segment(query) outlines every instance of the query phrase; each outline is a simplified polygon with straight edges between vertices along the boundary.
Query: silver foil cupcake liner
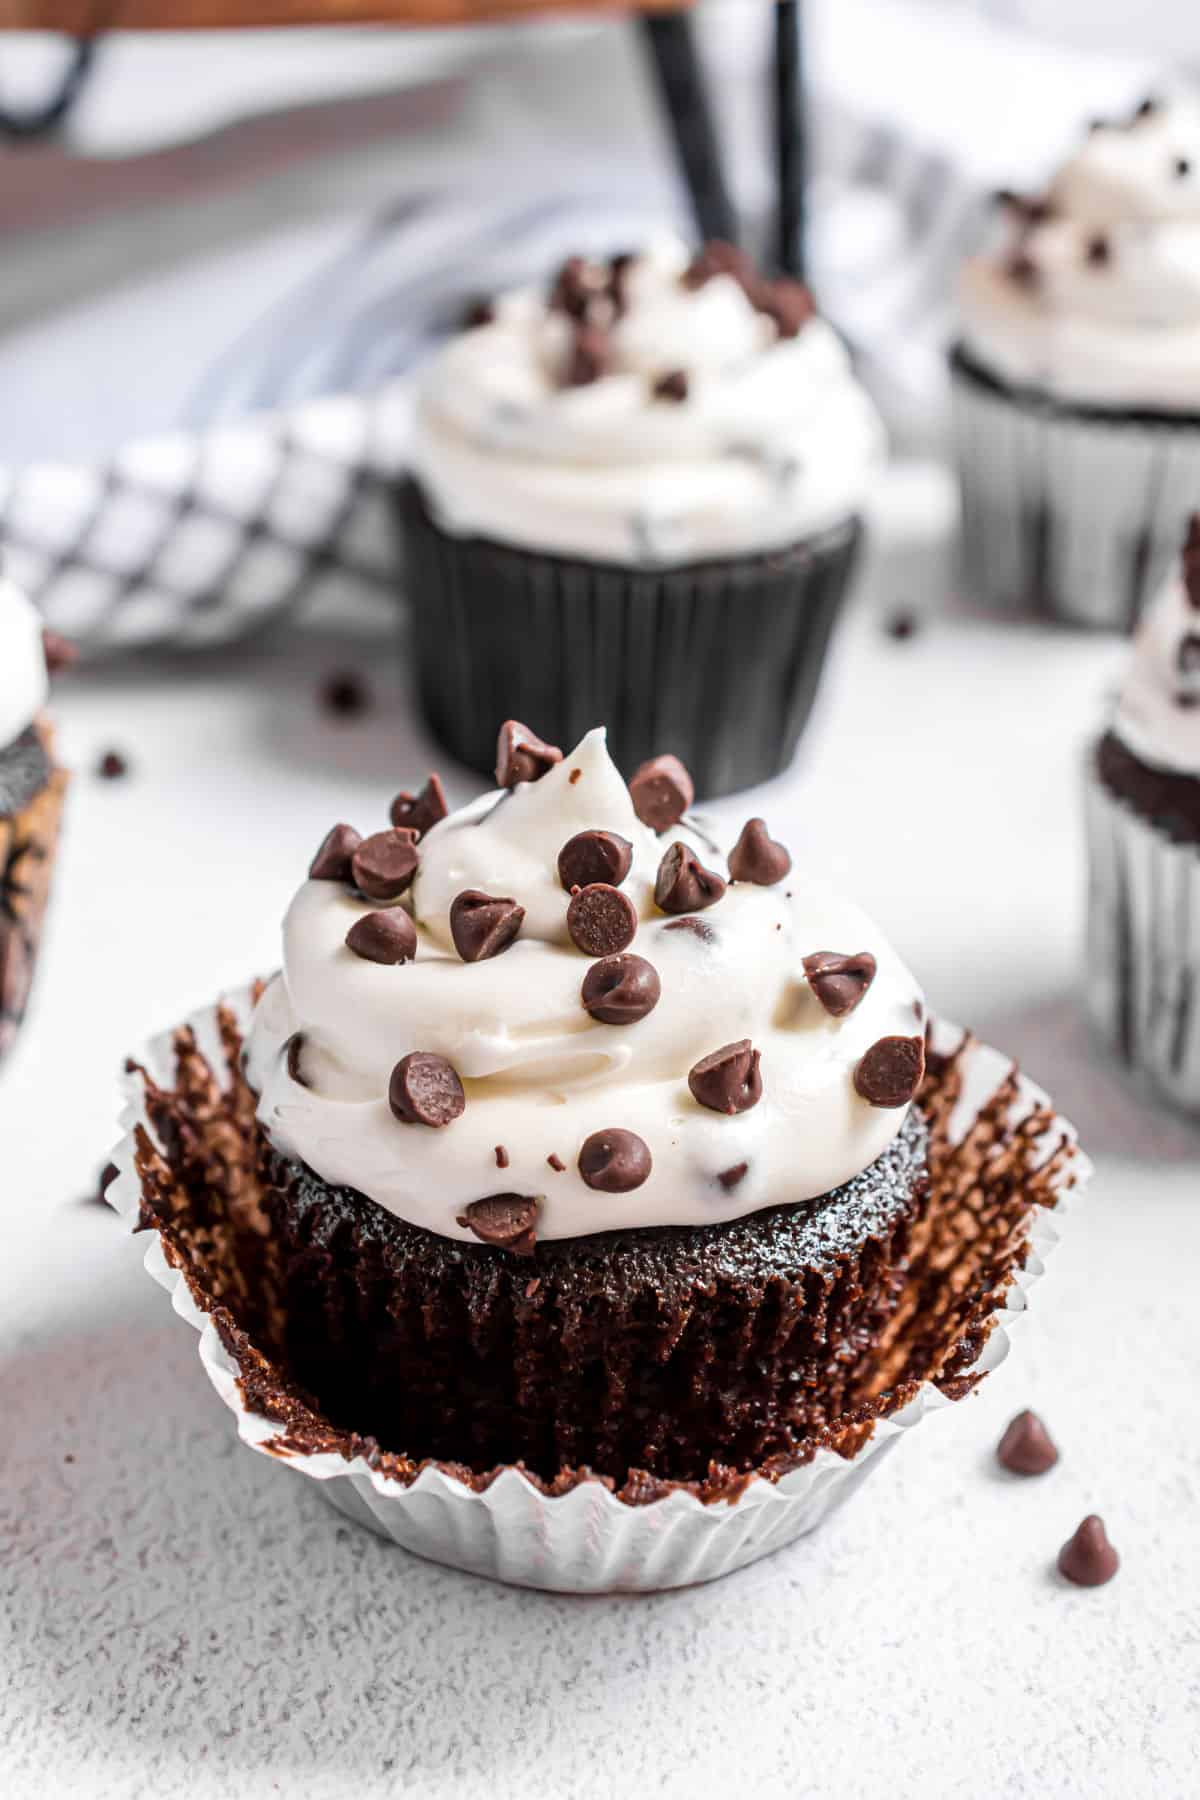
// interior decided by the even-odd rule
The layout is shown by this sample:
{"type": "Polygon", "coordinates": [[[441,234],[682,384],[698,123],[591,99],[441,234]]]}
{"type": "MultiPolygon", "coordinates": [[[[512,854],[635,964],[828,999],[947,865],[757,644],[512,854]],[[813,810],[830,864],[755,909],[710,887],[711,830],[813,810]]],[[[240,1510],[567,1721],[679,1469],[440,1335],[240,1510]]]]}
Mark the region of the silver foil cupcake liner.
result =
{"type": "MultiPolygon", "coordinates": [[[[1020,1144],[1023,1166],[1038,1172],[1039,1202],[1031,1206],[1023,1252],[995,1296],[981,1333],[969,1332],[960,1355],[938,1381],[903,1382],[903,1405],[853,1428],[854,1455],[819,1447],[810,1460],[781,1474],[749,1473],[722,1497],[705,1500],[680,1485],[648,1482],[636,1499],[586,1471],[549,1489],[515,1465],[476,1479],[450,1465],[421,1464],[406,1483],[379,1468],[369,1440],[356,1439],[362,1453],[302,1446],[293,1419],[265,1416],[247,1402],[247,1349],[197,1281],[178,1245],[156,1231],[145,1254],[145,1268],[170,1293],[174,1310],[199,1333],[199,1358],[214,1387],[234,1416],[241,1441],[312,1481],[335,1507],[396,1545],[432,1560],[505,1582],[554,1591],[585,1593],[662,1590],[715,1579],[790,1543],[820,1525],[913,1428],[966,1393],[1008,1356],[1011,1332],[1058,1236],[1057,1221],[1067,1198],[1081,1188],[1091,1171],[1069,1124],[1052,1114],[1044,1095],[1001,1055],[948,1026],[937,1026],[930,1046],[952,1061],[957,1072],[953,1093],[946,1096],[945,1136],[953,1146],[984,1124],[984,1156],[1003,1156],[1004,1146],[1020,1144]]],[[[148,1162],[170,1154],[147,1103],[147,1081],[166,1091],[178,1080],[180,1041],[190,1045],[197,1116],[212,1115],[212,1095],[195,1086],[195,1068],[234,1067],[256,990],[248,988],[155,1039],[130,1069],[109,1202],[134,1230],[154,1224],[145,1202],[148,1162]]],[[[185,1182],[197,1179],[187,1148],[176,1144],[185,1182]]]]}
{"type": "Polygon", "coordinates": [[[959,351],[951,359],[953,433],[962,497],[962,557],[964,582],[969,597],[989,610],[1011,614],[1037,612],[1069,624],[1129,632],[1168,572],[1200,496],[1200,419],[1070,406],[1031,391],[1007,387],[959,351]]]}
{"type": "Polygon", "coordinates": [[[1178,842],[1105,787],[1090,757],[1085,780],[1089,872],[1086,941],[1086,1003],[1091,1024],[1101,1041],[1126,1068],[1172,1104],[1200,1118],[1200,846],[1178,842]]]}

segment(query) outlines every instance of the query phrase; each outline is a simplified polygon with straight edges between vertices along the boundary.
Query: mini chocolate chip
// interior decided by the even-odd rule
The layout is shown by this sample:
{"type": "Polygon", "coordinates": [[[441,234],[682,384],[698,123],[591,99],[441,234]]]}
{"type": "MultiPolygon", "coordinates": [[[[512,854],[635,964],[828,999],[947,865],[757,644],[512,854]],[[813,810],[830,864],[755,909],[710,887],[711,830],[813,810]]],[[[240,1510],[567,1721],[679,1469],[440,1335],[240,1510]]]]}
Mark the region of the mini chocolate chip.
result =
{"type": "Polygon", "coordinates": [[[74,666],[78,659],[78,650],[73,642],[53,629],[45,627],[42,632],[43,653],[48,674],[54,676],[74,666]]]}
{"type": "Polygon", "coordinates": [[[741,1183],[748,1172],[748,1166],[747,1162],[741,1162],[720,1173],[717,1178],[722,1188],[729,1192],[734,1191],[741,1183]]]}
{"type": "Polygon", "coordinates": [[[670,828],[681,820],[694,801],[694,784],[685,766],[674,755],[660,755],[642,763],[629,781],[629,791],[636,815],[642,823],[659,832],[670,828]]]}
{"type": "Polygon", "coordinates": [[[556,1153],[551,1153],[546,1159],[549,1166],[556,1172],[564,1172],[566,1165],[556,1153]]]}
{"type": "Polygon", "coordinates": [[[775,885],[790,872],[792,865],[790,854],[783,845],[770,838],[762,818],[751,818],[744,826],[728,860],[730,877],[733,881],[765,886],[775,885]]]}
{"type": "Polygon", "coordinates": [[[129,764],[124,754],[114,749],[109,749],[100,758],[96,767],[96,773],[100,778],[108,780],[120,779],[129,772],[129,764]]]}
{"type": "Polygon", "coordinates": [[[876,959],[869,951],[846,955],[829,951],[817,951],[803,958],[803,968],[813,994],[827,1013],[834,1017],[842,1017],[854,1010],[867,992],[876,974],[876,959]]]}
{"type": "Polygon", "coordinates": [[[448,809],[440,777],[432,771],[418,795],[403,790],[392,800],[390,811],[390,821],[393,826],[412,830],[419,841],[433,826],[447,816],[448,809]]]}
{"type": "Polygon", "coordinates": [[[499,787],[508,789],[523,783],[538,780],[562,760],[562,750],[544,742],[517,720],[508,720],[501,727],[497,742],[496,780],[499,787]]]}
{"type": "Polygon", "coordinates": [[[567,892],[597,883],[619,886],[629,873],[632,857],[632,847],[629,841],[614,833],[596,829],[583,831],[570,838],[559,852],[557,866],[560,883],[567,892]]]}
{"type": "Polygon", "coordinates": [[[678,914],[700,911],[719,901],[726,891],[726,883],[720,876],[704,868],[687,845],[677,842],[670,847],[662,858],[656,878],[655,901],[662,911],[678,914]]]}
{"type": "Polygon", "coordinates": [[[657,972],[649,962],[637,955],[609,955],[596,962],[589,969],[581,987],[582,1004],[592,1018],[606,1024],[622,1026],[638,1022],[652,1012],[661,997],[661,983],[657,972]]]}
{"type": "Polygon", "coordinates": [[[1045,1473],[1059,1461],[1059,1453],[1040,1418],[1030,1410],[1025,1410],[1014,1417],[1003,1434],[996,1451],[997,1458],[1001,1465],[1011,1472],[1027,1476],[1045,1473]]]}
{"type": "Polygon", "coordinates": [[[362,842],[360,834],[347,824],[339,823],[332,828],[322,842],[309,868],[309,879],[322,880],[350,881],[352,858],[362,842]]]}
{"type": "Polygon", "coordinates": [[[674,369],[658,377],[653,384],[652,393],[655,398],[680,403],[686,402],[689,394],[689,379],[686,371],[682,369],[674,369]]]}
{"type": "Polygon", "coordinates": [[[305,1040],[303,1033],[295,1032],[286,1041],[284,1048],[287,1072],[290,1079],[298,1085],[305,1087],[309,1086],[303,1072],[302,1062],[305,1040]]]}
{"type": "Polygon", "coordinates": [[[411,829],[394,827],[371,835],[360,844],[351,859],[351,874],[357,888],[369,898],[380,900],[398,899],[410,886],[419,864],[416,835],[411,829]]]}
{"type": "Polygon", "coordinates": [[[895,641],[900,642],[912,639],[920,629],[918,615],[910,610],[901,609],[892,613],[887,620],[884,628],[888,636],[895,641]]]}
{"type": "Polygon", "coordinates": [[[588,956],[607,957],[625,949],[634,939],[637,929],[637,913],[632,901],[615,887],[600,882],[581,889],[573,895],[567,910],[567,930],[575,946],[588,956]]]}
{"type": "Polygon", "coordinates": [[[506,1169],[509,1165],[510,1159],[506,1147],[502,1145],[496,1145],[494,1152],[496,1166],[501,1169],[506,1169]]]}
{"type": "Polygon", "coordinates": [[[337,716],[346,717],[356,716],[368,710],[370,703],[370,692],[365,682],[354,672],[340,672],[327,679],[320,692],[321,703],[325,710],[337,716]]]}
{"type": "Polygon", "coordinates": [[[395,1066],[390,1077],[388,1098],[392,1114],[402,1122],[440,1128],[459,1118],[465,1109],[465,1095],[459,1075],[445,1057],[432,1052],[414,1052],[406,1055],[395,1066]]]}
{"type": "Polygon", "coordinates": [[[650,1174],[652,1165],[651,1153],[644,1141],[633,1132],[619,1128],[597,1131],[586,1139],[579,1153],[578,1166],[584,1182],[594,1190],[615,1193],[629,1192],[641,1186],[650,1174]]]}
{"type": "Polygon", "coordinates": [[[468,305],[463,322],[464,328],[469,330],[485,327],[495,321],[496,313],[493,303],[487,299],[478,299],[468,305]]]}
{"type": "Polygon", "coordinates": [[[717,932],[708,922],[691,915],[686,915],[669,921],[660,928],[666,932],[685,931],[695,936],[705,943],[711,944],[717,940],[717,932]]]}
{"type": "Polygon", "coordinates": [[[1120,1559],[1109,1540],[1102,1520],[1096,1515],[1089,1515],[1080,1524],[1071,1538],[1060,1550],[1057,1561],[1059,1572],[1075,1585],[1093,1587],[1106,1584],[1118,1571],[1120,1559]]]}
{"type": "Polygon", "coordinates": [[[581,779],[582,773],[582,768],[576,767],[570,773],[568,779],[570,785],[575,785],[581,779]]]}
{"type": "Polygon", "coordinates": [[[410,916],[399,907],[364,914],[351,927],[345,936],[345,944],[356,956],[373,963],[384,965],[396,965],[414,960],[417,944],[416,928],[410,916]]]}
{"type": "Polygon", "coordinates": [[[760,1101],[762,1093],[760,1054],[747,1039],[726,1045],[698,1061],[688,1073],[688,1086],[697,1102],[710,1110],[731,1116],[750,1109],[760,1101]]]}
{"type": "Polygon", "coordinates": [[[514,1194],[498,1194],[471,1202],[455,1221],[464,1229],[468,1229],[484,1243],[523,1256],[532,1255],[536,1246],[535,1225],[538,1208],[538,1198],[514,1194]]]}
{"type": "Polygon", "coordinates": [[[1178,179],[1186,179],[1192,172],[1193,165],[1191,159],[1179,155],[1173,162],[1173,174],[1178,179]]]}
{"type": "Polygon", "coordinates": [[[472,963],[492,958],[507,950],[518,935],[525,916],[524,910],[511,897],[493,897],[479,890],[466,890],[455,897],[450,907],[449,922],[455,948],[463,961],[472,963]]]}
{"type": "Polygon", "coordinates": [[[89,1200],[102,1204],[107,1204],[108,1190],[119,1177],[120,1171],[115,1163],[109,1162],[105,1166],[99,1177],[96,1189],[92,1196],[88,1196],[89,1200]]]}
{"type": "Polygon", "coordinates": [[[920,1037],[887,1036],[878,1040],[865,1053],[854,1070],[854,1085],[858,1094],[871,1105],[883,1108],[896,1108],[909,1104],[919,1088],[924,1074],[924,1040],[920,1037]]]}
{"type": "Polygon", "coordinates": [[[607,331],[595,324],[580,321],[575,328],[564,373],[565,386],[577,387],[590,385],[609,373],[613,362],[612,343],[607,331]]]}

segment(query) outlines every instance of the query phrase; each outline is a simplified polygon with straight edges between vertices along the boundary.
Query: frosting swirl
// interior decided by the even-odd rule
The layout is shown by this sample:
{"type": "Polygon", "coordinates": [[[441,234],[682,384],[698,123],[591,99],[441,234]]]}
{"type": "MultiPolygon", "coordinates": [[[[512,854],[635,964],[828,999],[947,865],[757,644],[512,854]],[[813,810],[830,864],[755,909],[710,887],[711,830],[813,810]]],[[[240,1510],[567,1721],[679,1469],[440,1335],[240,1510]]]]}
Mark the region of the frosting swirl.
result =
{"type": "Polygon", "coordinates": [[[1013,218],[1002,253],[976,257],[965,266],[960,289],[963,337],[968,349],[1001,375],[1074,402],[1173,411],[1200,410],[1200,103],[1182,95],[1163,102],[1148,102],[1127,122],[1098,124],[1036,202],[1007,197],[1013,218]]]}
{"type": "Polygon", "coordinates": [[[562,277],[550,297],[528,288],[503,296],[479,326],[455,337],[437,357],[423,390],[413,441],[413,470],[443,530],[609,563],[671,565],[782,547],[855,513],[882,453],[882,428],[834,331],[817,317],[799,284],[759,282],[733,254],[718,257],[715,246],[691,263],[683,243],[668,239],[613,265],[573,262],[573,288],[562,277]]]}
{"type": "Polygon", "coordinates": [[[6,748],[31,725],[46,703],[49,690],[41,617],[28,599],[9,579],[0,577],[0,750],[6,748]]]}
{"type": "Polygon", "coordinates": [[[734,864],[750,876],[725,882],[728,867],[691,820],[657,833],[642,821],[598,730],[536,780],[485,796],[432,826],[420,841],[418,873],[397,905],[416,924],[413,954],[384,966],[346,948],[346,934],[374,906],[343,881],[312,878],[299,889],[284,923],[284,968],[267,989],[254,1020],[247,1068],[260,1097],[259,1117],[276,1147],[332,1183],[352,1186],[408,1222],[452,1238],[478,1238],[468,1208],[499,1196],[536,1203],[536,1237],[559,1238],[635,1227],[713,1223],[821,1195],[870,1165],[899,1132],[907,1107],[885,1088],[898,1077],[894,1052],[882,1086],[866,1052],[917,1039],[923,1016],[914,979],[877,929],[856,909],[831,896],[756,829],[744,832],[734,864]],[[650,967],[609,971],[574,944],[558,859],[566,844],[599,831],[629,846],[618,890],[631,904],[635,929],[627,960],[650,967]],[[518,932],[477,960],[465,960],[457,944],[455,904],[465,893],[524,909],[518,932]],[[659,875],[665,852],[676,844],[709,878],[697,910],[671,912],[659,875]]]}
{"type": "Polygon", "coordinates": [[[1132,753],[1149,766],[1200,778],[1200,517],[1194,517],[1184,555],[1143,619],[1135,640],[1132,658],[1119,694],[1114,723],[1117,734],[1132,753]]]}

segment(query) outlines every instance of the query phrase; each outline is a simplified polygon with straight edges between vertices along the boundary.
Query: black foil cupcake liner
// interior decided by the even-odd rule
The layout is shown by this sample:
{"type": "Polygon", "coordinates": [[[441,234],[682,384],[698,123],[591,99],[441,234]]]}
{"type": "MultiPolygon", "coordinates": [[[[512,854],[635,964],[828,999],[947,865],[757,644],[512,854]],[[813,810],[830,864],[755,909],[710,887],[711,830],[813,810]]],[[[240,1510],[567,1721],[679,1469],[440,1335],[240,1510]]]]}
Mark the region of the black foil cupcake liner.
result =
{"type": "Polygon", "coordinates": [[[1043,614],[1069,624],[1130,632],[1171,568],[1200,494],[1200,417],[1068,405],[1032,389],[1009,386],[972,359],[960,346],[951,356],[954,439],[962,496],[962,553],[965,584],[970,597],[993,612],[1043,614]]]}
{"type": "Polygon", "coordinates": [[[521,718],[548,741],[571,745],[597,724],[607,723],[609,751],[625,774],[668,746],[686,762],[700,797],[714,797],[764,782],[789,765],[812,708],[835,621],[848,586],[862,533],[855,518],[778,552],[676,568],[622,567],[566,559],[443,532],[432,517],[416,484],[409,481],[399,493],[421,702],[434,733],[459,760],[481,773],[493,771],[497,728],[507,717],[521,718]]]}

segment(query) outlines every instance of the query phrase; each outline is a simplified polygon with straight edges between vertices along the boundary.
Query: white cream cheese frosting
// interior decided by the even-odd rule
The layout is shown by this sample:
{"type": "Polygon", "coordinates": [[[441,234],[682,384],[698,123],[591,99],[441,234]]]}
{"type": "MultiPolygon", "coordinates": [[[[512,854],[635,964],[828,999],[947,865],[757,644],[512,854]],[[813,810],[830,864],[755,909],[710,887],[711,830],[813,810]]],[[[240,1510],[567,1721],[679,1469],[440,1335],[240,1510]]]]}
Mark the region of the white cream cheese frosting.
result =
{"type": "MultiPolygon", "coordinates": [[[[413,469],[428,505],[444,531],[597,562],[673,565],[781,548],[855,514],[883,454],[883,426],[852,372],[845,348],[827,323],[813,316],[788,336],[736,275],[720,271],[696,286],[686,280],[690,252],[674,239],[655,244],[621,268],[620,311],[601,293],[593,303],[603,336],[605,373],[575,386],[564,379],[578,327],[567,312],[538,290],[517,290],[498,301],[488,322],[455,336],[436,359],[424,388],[413,435],[413,469]],[[675,399],[655,392],[665,377],[674,377],[675,399]]],[[[581,279],[603,280],[609,266],[588,264],[581,279]]]]}
{"type": "Polygon", "coordinates": [[[1136,637],[1133,652],[1118,699],[1113,729],[1133,754],[1151,767],[1200,778],[1200,522],[1192,524],[1192,536],[1184,556],[1147,612],[1136,637]]]}
{"type": "Polygon", "coordinates": [[[998,375],[1075,403],[1179,412],[1200,410],[1200,104],[1194,96],[1180,95],[1144,106],[1127,122],[1097,124],[1037,203],[1016,204],[1001,253],[980,256],[966,264],[960,287],[962,334],[966,347],[998,375]]]}
{"type": "Polygon", "coordinates": [[[345,946],[347,930],[377,906],[340,880],[310,880],[299,889],[285,920],[283,968],[259,1004],[249,1043],[247,1073],[260,1096],[259,1117],[277,1150],[310,1166],[324,1181],[353,1187],[405,1221],[451,1238],[473,1239],[461,1220],[470,1203],[500,1193],[536,1198],[538,1239],[651,1226],[709,1224],[821,1195],[869,1166],[899,1133],[907,1107],[868,1104],[855,1086],[859,1061],[881,1038],[919,1036],[924,1013],[914,978],[874,924],[796,867],[771,887],[740,880],[683,928],[655,903],[655,874],[670,843],[689,842],[705,866],[723,874],[727,867],[693,825],[656,833],[643,823],[597,729],[541,779],[484,797],[435,825],[421,841],[418,873],[399,903],[416,921],[415,957],[390,967],[364,960],[345,946]],[[615,833],[631,846],[631,864],[620,888],[637,910],[637,930],[628,952],[651,962],[662,984],[657,1006],[634,1024],[597,1023],[581,1003],[581,984],[593,962],[571,942],[556,857],[566,841],[588,829],[615,833]],[[415,1051],[445,1057],[460,1077],[466,1107],[441,1128],[402,1121],[389,1109],[389,1081],[396,1062],[415,1051]],[[454,896],[471,889],[516,900],[526,915],[512,946],[487,960],[465,963],[455,950],[449,915],[454,896]],[[693,1098],[688,1073],[704,1055],[745,1038],[761,1055],[761,1099],[732,1117],[693,1098]],[[580,1174],[580,1150],[593,1133],[635,1132],[653,1159],[649,1175],[629,1192],[597,1192],[580,1174]],[[875,975],[854,1010],[831,1017],[805,974],[804,958],[821,951],[874,957],[875,975]]]}
{"type": "Polygon", "coordinates": [[[0,750],[9,745],[29,727],[46,704],[49,688],[41,618],[28,598],[8,579],[0,577],[0,750]]]}

